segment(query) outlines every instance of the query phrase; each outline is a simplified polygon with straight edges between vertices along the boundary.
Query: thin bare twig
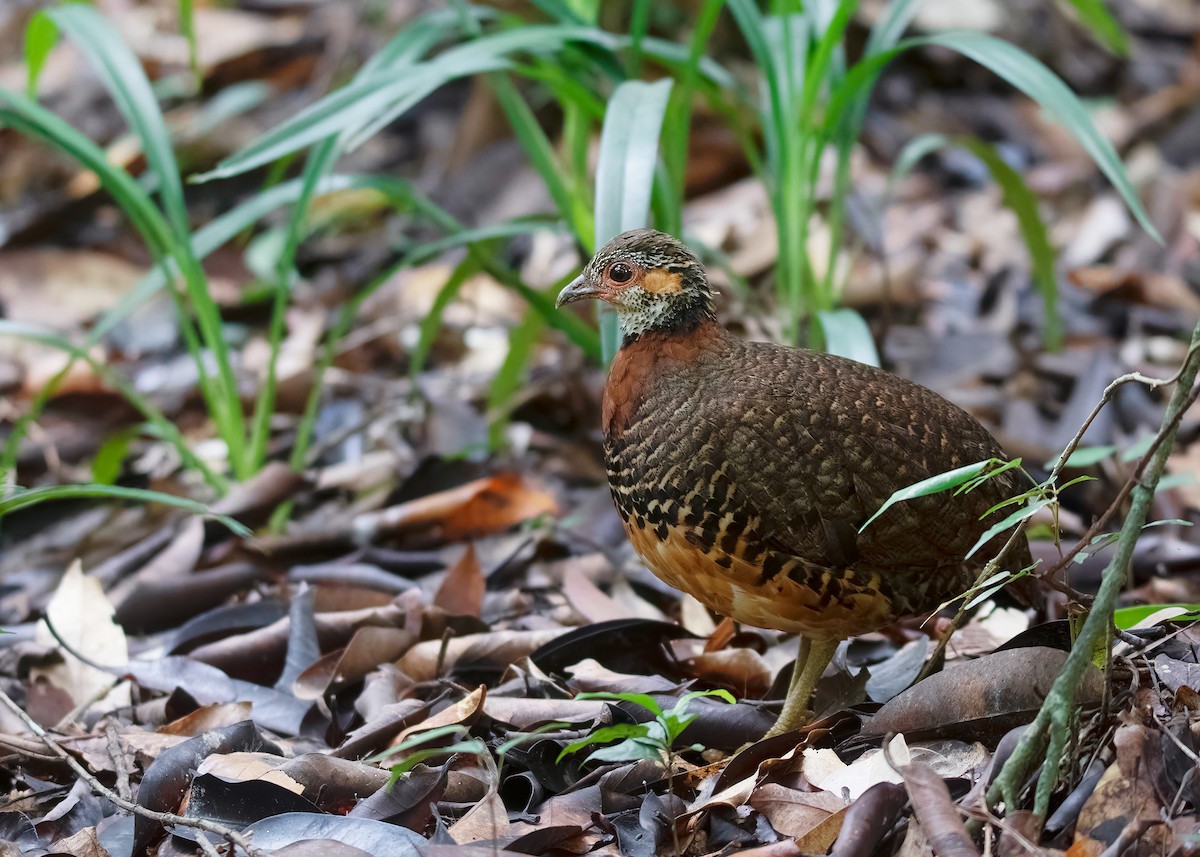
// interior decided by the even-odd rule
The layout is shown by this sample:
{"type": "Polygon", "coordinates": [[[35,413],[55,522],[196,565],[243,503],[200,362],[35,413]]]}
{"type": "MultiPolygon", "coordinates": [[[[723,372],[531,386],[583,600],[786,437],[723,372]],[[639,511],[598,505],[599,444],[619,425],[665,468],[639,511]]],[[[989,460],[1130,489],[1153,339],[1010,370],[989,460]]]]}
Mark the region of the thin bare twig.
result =
{"type": "Polygon", "coordinates": [[[1178,374],[1178,385],[1171,397],[1151,453],[1146,454],[1140,467],[1141,475],[1131,493],[1131,505],[1122,527],[1118,549],[1105,568],[1093,606],[1076,639],[1064,665],[1033,722],[1023,735],[1016,749],[988,791],[988,802],[993,805],[1002,800],[1009,811],[1015,808],[1019,793],[1033,768],[1042,760],[1042,772],[1035,795],[1034,813],[1044,817],[1048,807],[1050,795],[1058,780],[1058,760],[1064,748],[1078,685],[1083,672],[1090,663],[1094,649],[1111,626],[1117,597],[1126,580],[1137,538],[1145,523],[1155,489],[1163,472],[1185,407],[1197,394],[1193,387],[1200,372],[1200,324],[1193,332],[1187,356],[1178,374]]]}
{"type": "MultiPolygon", "coordinates": [[[[1079,553],[1086,548],[1123,504],[1141,478],[1147,463],[1162,442],[1164,436],[1159,432],[1155,437],[1150,446],[1140,460],[1134,473],[1123,485],[1117,495],[1105,510],[1077,541],[1074,547],[1053,566],[1039,575],[1048,582],[1071,564],[1079,553]]],[[[1189,396],[1173,421],[1173,425],[1177,426],[1182,417],[1200,397],[1200,386],[1190,390],[1189,396]]]]}
{"type": "Polygon", "coordinates": [[[108,721],[105,730],[108,753],[113,762],[116,778],[116,791],[123,799],[133,801],[128,768],[123,750],[120,746],[118,735],[114,723],[108,721]]]}
{"type": "MultiPolygon", "coordinates": [[[[240,848],[252,857],[266,857],[266,852],[250,843],[248,836],[212,821],[169,813],[152,811],[118,794],[104,785],[85,767],[66,751],[0,687],[0,702],[6,707],[31,731],[35,734],[52,753],[64,762],[97,793],[101,795],[123,810],[146,818],[165,826],[184,826],[211,833],[240,848]]],[[[217,857],[217,853],[203,837],[196,837],[200,847],[211,849],[211,857],[217,857]]]]}

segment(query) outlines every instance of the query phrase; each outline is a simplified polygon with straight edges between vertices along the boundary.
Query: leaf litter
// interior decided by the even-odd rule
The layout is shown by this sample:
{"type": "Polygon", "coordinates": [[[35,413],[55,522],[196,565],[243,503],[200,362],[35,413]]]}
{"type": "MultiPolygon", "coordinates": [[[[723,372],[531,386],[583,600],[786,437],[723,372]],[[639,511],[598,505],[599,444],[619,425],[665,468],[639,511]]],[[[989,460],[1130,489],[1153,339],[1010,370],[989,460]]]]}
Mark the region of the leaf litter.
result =
{"type": "MultiPolygon", "coordinates": [[[[525,309],[493,276],[477,273],[452,301],[419,373],[408,375],[416,335],[459,259],[452,252],[398,276],[366,304],[332,361],[314,449],[301,474],[286,465],[324,328],[351,286],[379,269],[389,233],[419,243],[422,229],[352,196],[329,196],[318,213],[341,226],[317,230],[300,252],[306,280],[288,320],[280,403],[267,466],[212,506],[257,531],[250,539],[165,508],[56,503],[7,516],[0,559],[0,686],[74,761],[139,806],[251,831],[254,848],[274,855],[688,853],[977,854],[977,823],[992,853],[1192,854],[1199,834],[1200,638],[1186,616],[1129,627],[1108,673],[1089,672],[1060,791],[1043,826],[1016,808],[999,820],[984,811],[979,795],[1062,666],[1067,609],[1056,601],[1028,632],[988,604],[953,638],[945,670],[912,684],[942,625],[912,622],[850,642],[822,682],[817,719],[798,735],[760,742],[785,689],[795,641],[721,621],[650,576],[630,552],[611,507],[594,443],[600,375],[560,338],[541,344],[505,427],[505,454],[487,455],[489,382],[525,309]],[[570,753],[605,730],[622,741],[570,753]],[[676,712],[675,730],[656,729],[656,712],[676,712]]],[[[1045,353],[1036,337],[1040,310],[1016,224],[970,157],[944,155],[902,181],[878,223],[858,213],[865,251],[854,258],[843,299],[869,315],[890,366],[974,410],[1026,461],[1051,462],[1114,375],[1133,370],[1166,377],[1180,361],[1178,337],[1197,311],[1196,156],[1185,142],[1200,110],[1195,57],[1180,49],[1200,23],[1149,3],[1118,3],[1150,47],[1128,64],[1088,47],[1058,52],[1067,76],[1123,75],[1128,87],[1103,115],[1169,243],[1164,250],[1139,237],[1124,210],[1095,188],[1076,147],[1007,95],[926,83],[959,75],[951,60],[932,54],[899,69],[868,122],[855,194],[880,198],[899,141],[949,113],[974,133],[1002,136],[1050,211],[1064,266],[1065,350],[1045,353]]],[[[135,284],[151,263],[100,205],[96,180],[0,128],[0,297],[8,320],[49,325],[74,342],[135,284]]],[[[343,10],[198,7],[199,71],[207,93],[238,95],[241,108],[220,107],[215,96],[167,103],[179,147],[202,171],[300,107],[370,35],[343,10]]],[[[0,711],[6,797],[0,812],[0,847],[29,854],[195,854],[216,835],[117,811],[9,710],[0,711]]],[[[200,481],[91,367],[79,363],[16,450],[21,484],[87,481],[107,447],[122,481],[213,500],[200,481]]],[[[698,134],[687,229],[724,255],[725,315],[752,336],[777,336],[776,324],[736,282],[768,271],[776,255],[762,187],[721,140],[698,134]]],[[[227,452],[212,444],[172,314],[151,308],[98,343],[92,356],[132,379],[215,467],[227,452]]],[[[1200,603],[1192,523],[1198,510],[1196,418],[1190,413],[1155,515],[1167,523],[1138,543],[1128,603],[1200,603]]],[[[1086,530],[1136,464],[1126,457],[1161,414],[1162,397],[1130,388],[1088,432],[1093,483],[1072,489],[1056,522],[1035,522],[1034,551],[1050,560],[1086,530]]],[[[445,203],[486,224],[515,199],[540,201],[526,169],[504,170],[483,153],[506,144],[507,130],[478,120],[455,148],[475,193],[445,203]]],[[[355,155],[364,170],[438,174],[438,145],[476,95],[467,88],[424,104],[409,126],[355,155]]],[[[244,349],[243,383],[257,384],[268,348],[262,310],[246,297],[262,267],[251,251],[221,250],[208,261],[219,304],[244,349]]],[[[141,168],[98,84],[60,47],[44,71],[43,90],[72,121],[87,116],[113,162],[141,168]]],[[[39,394],[63,362],[61,353],[27,348],[0,351],[0,388],[6,409],[39,394]]],[[[121,28],[153,75],[172,75],[182,44],[144,4],[121,28]]],[[[511,244],[530,281],[549,285],[578,263],[553,235],[511,244]]],[[[1100,542],[1071,572],[1071,584],[1087,592],[1107,548],[1100,542]]],[[[220,211],[202,192],[188,199],[200,221],[220,211]]]]}

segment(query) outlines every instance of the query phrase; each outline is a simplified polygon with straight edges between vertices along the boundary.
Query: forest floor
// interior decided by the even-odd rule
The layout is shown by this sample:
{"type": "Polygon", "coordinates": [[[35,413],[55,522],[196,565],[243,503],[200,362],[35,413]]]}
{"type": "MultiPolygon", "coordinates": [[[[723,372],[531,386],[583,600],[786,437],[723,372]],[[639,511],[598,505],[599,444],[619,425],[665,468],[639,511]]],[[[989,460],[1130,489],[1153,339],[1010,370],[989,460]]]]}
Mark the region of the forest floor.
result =
{"type": "MultiPolygon", "coordinates": [[[[632,552],[610,499],[598,441],[603,370],[557,330],[541,331],[517,379],[498,397],[514,338],[529,319],[522,296],[487,273],[473,273],[452,296],[443,292],[464,251],[451,248],[395,270],[355,312],[325,374],[311,447],[301,469],[287,466],[328,331],[356,289],[433,236],[423,224],[360,190],[325,194],[312,209],[316,229],[299,248],[265,468],[220,496],[113,384],[114,373],[164,413],[206,468],[228,470],[170,299],[162,292],[93,343],[31,422],[17,422],[65,365],[61,349],[26,337],[0,336],[0,427],[15,454],[7,482],[28,487],[105,482],[198,500],[249,529],[166,505],[62,498],[5,514],[0,540],[0,686],[20,711],[0,707],[0,854],[189,855],[229,847],[221,830],[252,830],[251,848],[278,855],[533,854],[932,854],[943,814],[977,822],[976,854],[1177,855],[1200,853],[1200,632],[1186,618],[1200,596],[1200,409],[1186,413],[1123,597],[1126,635],[1106,674],[1088,682],[1047,821],[1032,819],[1033,799],[996,817],[980,799],[1009,733],[1032,718],[1070,649],[1069,604],[1053,591],[1044,615],[984,603],[951,639],[944,672],[912,684],[954,611],[849,640],[819,685],[815,721],[800,734],[760,742],[779,707],[798,639],[731,623],[657,580],[632,552]],[[211,820],[218,833],[125,812],[113,795],[151,811],[211,820]],[[563,753],[601,727],[624,724],[624,743],[563,753]],[[444,295],[440,326],[421,326],[444,295]],[[947,792],[912,772],[927,765],[947,792]]],[[[1049,1],[979,2],[966,11],[930,1],[915,28],[982,25],[1040,57],[1089,102],[1165,241],[1144,234],[1077,142],[1027,100],[969,61],[932,48],[907,55],[885,71],[854,155],[849,237],[855,248],[841,301],[864,314],[886,368],[934,389],[975,414],[1040,479],[1118,375],[1170,378],[1184,360],[1200,300],[1200,6],[1160,0],[1110,2],[1133,39],[1129,58],[1111,56],[1049,1]],[[891,168],[906,142],[929,131],[990,141],[1036,193],[1057,256],[1064,348],[1046,348],[1043,305],[1018,223],[981,160],[957,148],[933,154],[889,189],[891,168]]],[[[199,94],[170,2],[97,1],[157,84],[185,172],[202,172],[344,81],[422,6],[397,2],[372,19],[359,2],[196,4],[199,94]]],[[[145,277],[153,258],[89,170],[37,141],[0,126],[0,315],[77,343],[145,277]]],[[[482,79],[447,84],[348,157],[347,172],[403,176],[471,229],[554,210],[482,79]]],[[[720,318],[748,338],[781,338],[768,278],[777,256],[768,197],[731,133],[701,108],[689,150],[685,236],[719,253],[720,318]]],[[[1167,393],[1130,383],[1088,428],[1078,484],[1029,529],[1034,556],[1051,567],[1114,501],[1161,421],[1167,393]]],[[[207,256],[208,281],[237,356],[238,385],[251,403],[267,362],[270,308],[260,287],[288,214],[282,210],[207,256]]],[[[49,54],[38,97],[135,175],[146,159],[85,57],[65,42],[49,54]]],[[[550,226],[496,243],[521,280],[543,290],[585,263],[571,239],[550,226]]],[[[191,226],[200,227],[284,173],[262,170],[227,182],[185,186],[191,226]]],[[[25,3],[0,9],[0,88],[23,91],[25,3]]],[[[1104,542],[1070,565],[1067,582],[1094,593],[1113,546],[1104,542]]]]}

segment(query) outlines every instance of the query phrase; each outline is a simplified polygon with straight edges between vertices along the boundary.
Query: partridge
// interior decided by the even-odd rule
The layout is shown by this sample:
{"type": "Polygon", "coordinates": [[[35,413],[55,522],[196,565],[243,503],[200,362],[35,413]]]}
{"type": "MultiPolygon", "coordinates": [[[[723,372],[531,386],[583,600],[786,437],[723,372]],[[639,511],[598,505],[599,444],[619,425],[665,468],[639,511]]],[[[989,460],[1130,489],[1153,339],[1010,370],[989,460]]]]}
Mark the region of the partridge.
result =
{"type": "MultiPolygon", "coordinates": [[[[990,553],[983,549],[969,562],[965,556],[996,516],[991,507],[1021,491],[1011,470],[964,494],[942,493],[896,504],[859,532],[896,490],[937,474],[1004,454],[995,440],[973,417],[932,391],[880,369],[837,356],[739,339],[717,322],[713,292],[699,259],[673,236],[643,228],[614,237],[558,296],[557,305],[595,298],[614,306],[623,337],[604,388],[602,415],[606,467],[612,495],[635,551],[659,578],[736,622],[803,635],[781,716],[768,735],[789,732],[807,723],[809,699],[841,640],[885,627],[902,617],[926,613],[967,590],[990,553]]],[[[1010,555],[1009,568],[1030,564],[1025,540],[1010,555]]]]}

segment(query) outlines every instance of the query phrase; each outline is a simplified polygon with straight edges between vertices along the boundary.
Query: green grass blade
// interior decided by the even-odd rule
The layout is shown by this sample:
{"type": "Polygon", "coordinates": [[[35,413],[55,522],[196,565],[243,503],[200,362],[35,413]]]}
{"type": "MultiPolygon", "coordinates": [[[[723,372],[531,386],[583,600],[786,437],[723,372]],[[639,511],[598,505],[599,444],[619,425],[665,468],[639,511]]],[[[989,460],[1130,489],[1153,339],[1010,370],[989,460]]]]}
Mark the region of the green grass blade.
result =
{"type": "Polygon", "coordinates": [[[444,52],[432,59],[397,70],[368,75],[322,99],[253,141],[242,151],[221,162],[217,168],[193,179],[203,181],[236,175],[266,164],[334,134],[346,133],[351,137],[349,148],[361,141],[364,128],[373,134],[385,117],[388,122],[447,82],[476,74],[504,69],[510,66],[509,55],[518,52],[541,52],[557,50],[569,41],[586,41],[611,49],[618,43],[617,39],[594,28],[540,25],[523,27],[480,37],[444,52]]]}
{"type": "Polygon", "coordinates": [[[488,438],[489,448],[494,451],[503,448],[504,428],[510,417],[515,396],[523,386],[528,366],[545,324],[543,316],[532,308],[518,327],[510,331],[508,352],[489,389],[488,400],[488,438]]]}
{"type": "Polygon", "coordinates": [[[1056,273],[1057,254],[1049,239],[1048,230],[1038,211],[1037,199],[1020,174],[1002,159],[993,147],[979,140],[959,139],[958,144],[967,149],[983,161],[1002,191],[1004,204],[1013,211],[1032,261],[1034,284],[1043,297],[1045,321],[1045,334],[1047,349],[1057,352],[1061,350],[1063,342],[1063,324],[1058,305],[1058,285],[1056,273]]]}
{"type": "Polygon", "coordinates": [[[89,6],[72,5],[44,11],[90,60],[112,98],[140,141],[156,184],[171,235],[167,249],[181,272],[190,305],[181,315],[194,310],[201,340],[198,344],[185,329],[189,348],[200,375],[207,406],[229,451],[231,462],[242,477],[251,475],[245,457],[244,419],[228,348],[224,338],[220,312],[209,292],[203,271],[191,251],[188,214],[173,146],[156,99],[140,64],[105,18],[89,6]],[[202,349],[210,352],[216,367],[216,377],[210,376],[202,349]]]}
{"type": "Polygon", "coordinates": [[[157,491],[119,486],[95,484],[76,484],[23,490],[0,499],[0,517],[7,514],[47,501],[97,498],[155,503],[171,506],[218,521],[240,537],[250,536],[251,530],[229,516],[211,513],[205,505],[191,500],[157,491]]]}
{"type": "Polygon", "coordinates": [[[419,61],[440,42],[458,35],[463,23],[463,16],[476,23],[495,17],[496,11],[478,6],[469,6],[465,10],[443,9],[433,11],[408,24],[365,62],[355,77],[368,77],[378,72],[406,67],[419,61]]]}
{"type": "Polygon", "coordinates": [[[699,84],[699,66],[724,4],[724,0],[705,0],[695,22],[686,63],[678,73],[678,81],[672,90],[661,134],[661,158],[669,186],[664,192],[663,208],[669,213],[669,221],[661,222],[659,227],[675,235],[682,231],[682,209],[685,191],[687,158],[694,98],[699,84]]]}
{"type": "Polygon", "coordinates": [[[1037,102],[1049,116],[1071,132],[1121,196],[1143,229],[1161,244],[1162,238],[1143,207],[1115,149],[1096,127],[1084,106],[1068,86],[1042,63],[1016,46],[986,34],[974,32],[934,34],[921,39],[922,43],[937,44],[955,51],[986,67],[1037,102]]]}
{"type": "Polygon", "coordinates": [[[595,249],[589,244],[593,239],[593,218],[585,188],[578,187],[556,154],[537,117],[508,77],[498,73],[490,76],[489,81],[521,147],[532,165],[544,182],[562,217],[571,227],[580,241],[590,250],[595,249]]]}
{"type": "Polygon", "coordinates": [[[466,245],[480,243],[499,239],[530,235],[540,232],[563,232],[563,225],[557,221],[549,222],[538,219],[517,220],[471,229],[457,230],[440,239],[423,242],[412,250],[406,257],[405,262],[411,266],[418,266],[452,249],[466,245]]]}
{"type": "Polygon", "coordinates": [[[475,259],[467,255],[453,270],[438,292],[432,305],[420,324],[418,342],[409,355],[410,365],[409,376],[414,379],[424,370],[426,361],[441,325],[444,312],[457,295],[464,283],[472,276],[479,272],[479,267],[475,259]]]}
{"type": "Polygon", "coordinates": [[[105,151],[57,116],[23,95],[0,88],[0,123],[28,136],[40,139],[66,154],[96,174],[102,185],[126,214],[156,257],[169,255],[171,236],[166,223],[148,195],[135,180],[122,170],[112,165],[105,151]]]}
{"type": "Polygon", "coordinates": [[[1124,57],[1129,56],[1129,36],[1119,22],[1110,14],[1103,0],[1061,0],[1059,1],[1073,8],[1084,27],[1089,30],[1098,43],[1117,56],[1124,57]]]}
{"type": "Polygon", "coordinates": [[[24,49],[27,74],[26,94],[31,99],[36,99],[37,87],[45,63],[58,40],[58,28],[51,19],[43,15],[33,15],[26,28],[24,49]]]}
{"type": "Polygon", "coordinates": [[[192,178],[196,183],[238,175],[265,165],[333,135],[355,132],[377,120],[384,114],[395,116],[398,109],[413,105],[451,79],[505,67],[508,62],[501,58],[489,57],[453,69],[441,64],[377,74],[355,82],[307,107],[291,119],[281,123],[254,140],[241,151],[222,161],[215,169],[192,178]]]}
{"type": "MultiPolygon", "coordinates": [[[[599,247],[618,234],[647,225],[658,156],[659,137],[668,103],[672,82],[665,79],[654,83],[631,81],[621,84],[610,98],[602,131],[595,182],[596,194],[595,247],[599,247]]],[[[620,344],[615,315],[610,311],[601,311],[601,341],[605,362],[610,361],[620,344]]]]}
{"type": "MultiPolygon", "coordinates": [[[[58,333],[38,326],[0,319],[0,336],[13,336],[36,342],[62,351],[73,360],[82,360],[101,378],[130,402],[159,436],[175,448],[185,466],[196,471],[219,493],[224,493],[228,485],[194,454],[178,429],[154,404],[144,397],[122,376],[94,358],[88,351],[77,347],[58,333]]],[[[0,472],[10,471],[15,465],[19,442],[24,435],[24,426],[41,411],[31,407],[16,423],[7,438],[0,466],[0,472]]],[[[56,383],[46,384],[46,390],[51,392],[56,383]]],[[[69,366],[58,374],[64,376],[69,366]]]]}
{"type": "Polygon", "coordinates": [[[925,0],[893,0],[885,6],[884,10],[871,29],[863,55],[867,57],[876,55],[894,48],[909,25],[918,12],[921,4],[925,0]]]}
{"type": "Polygon", "coordinates": [[[859,5],[858,0],[842,0],[837,6],[828,22],[813,19],[813,31],[819,34],[819,39],[805,74],[804,96],[802,104],[806,116],[816,103],[818,93],[822,84],[835,83],[834,64],[840,53],[846,30],[859,5]]]}
{"type": "Polygon", "coordinates": [[[193,78],[196,90],[199,91],[203,83],[203,77],[199,62],[198,47],[193,0],[178,0],[178,14],[180,31],[186,41],[188,49],[188,65],[193,78]]]}
{"type": "Polygon", "coordinates": [[[91,61],[107,90],[143,146],[148,164],[156,179],[164,210],[176,236],[185,236],[190,232],[179,172],[171,141],[155,96],[139,62],[127,48],[120,36],[97,10],[87,5],[69,5],[43,11],[62,30],[91,61]]]}
{"type": "Polygon", "coordinates": [[[994,537],[1025,520],[1031,517],[1042,509],[1050,505],[1053,501],[1049,498],[1031,499],[1028,503],[1027,503],[987,529],[978,539],[976,543],[966,555],[966,559],[970,558],[982,547],[994,537]]]}
{"type": "Polygon", "coordinates": [[[920,497],[928,496],[956,488],[969,482],[998,461],[990,459],[932,476],[894,492],[876,512],[860,527],[859,532],[863,532],[870,524],[897,503],[920,497]]]}
{"type": "Polygon", "coordinates": [[[910,140],[896,158],[888,182],[889,197],[895,185],[911,172],[921,160],[933,153],[952,144],[950,139],[942,134],[930,133],[921,135],[910,140]]]}

